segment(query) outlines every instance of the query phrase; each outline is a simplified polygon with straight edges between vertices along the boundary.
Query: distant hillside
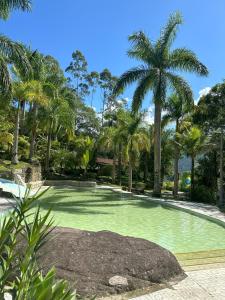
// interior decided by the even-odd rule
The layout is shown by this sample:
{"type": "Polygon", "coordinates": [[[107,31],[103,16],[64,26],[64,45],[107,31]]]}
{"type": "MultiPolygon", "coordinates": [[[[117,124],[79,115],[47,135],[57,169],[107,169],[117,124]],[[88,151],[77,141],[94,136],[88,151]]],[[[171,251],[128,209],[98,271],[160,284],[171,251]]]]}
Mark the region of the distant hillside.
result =
{"type": "Polygon", "coordinates": [[[179,162],[179,173],[182,173],[186,171],[190,171],[191,169],[191,158],[188,157],[184,157],[180,159],[179,162]]]}

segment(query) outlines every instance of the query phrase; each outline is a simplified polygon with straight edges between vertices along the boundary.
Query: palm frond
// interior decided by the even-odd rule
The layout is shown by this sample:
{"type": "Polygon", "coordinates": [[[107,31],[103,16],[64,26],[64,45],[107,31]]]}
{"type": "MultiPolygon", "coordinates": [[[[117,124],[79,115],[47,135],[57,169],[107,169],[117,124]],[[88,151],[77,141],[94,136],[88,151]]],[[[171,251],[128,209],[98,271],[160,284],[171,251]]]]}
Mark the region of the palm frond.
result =
{"type": "Polygon", "coordinates": [[[121,75],[121,76],[118,80],[114,88],[113,93],[115,95],[117,95],[123,92],[124,88],[130,84],[134,83],[135,81],[140,80],[145,77],[148,73],[149,72],[147,68],[144,66],[140,66],[131,69],[121,75]]]}
{"type": "Polygon", "coordinates": [[[11,11],[13,10],[20,9],[24,11],[30,11],[31,9],[31,5],[32,1],[30,0],[1,0],[0,5],[0,18],[4,19],[4,20],[8,18],[11,11]]]}
{"type": "Polygon", "coordinates": [[[12,87],[11,83],[11,79],[10,74],[8,69],[7,64],[4,58],[0,55],[0,87],[1,93],[6,94],[4,95],[9,95],[11,91],[12,87]]]}
{"type": "Polygon", "coordinates": [[[169,67],[173,69],[178,69],[184,71],[193,72],[198,74],[202,76],[207,76],[208,74],[208,70],[206,66],[199,61],[194,52],[185,48],[177,48],[170,54],[169,59],[169,67]]]}
{"type": "Polygon", "coordinates": [[[183,97],[185,97],[186,101],[188,101],[192,102],[193,100],[193,94],[191,89],[189,85],[181,76],[173,74],[169,72],[166,72],[165,74],[170,84],[171,88],[179,95],[183,97]]]}
{"type": "Polygon", "coordinates": [[[129,57],[138,59],[139,60],[143,61],[148,64],[152,64],[154,61],[154,48],[149,38],[141,31],[130,35],[128,39],[132,42],[132,46],[130,50],[127,52],[129,57]]]}
{"type": "Polygon", "coordinates": [[[136,89],[134,93],[132,104],[132,112],[135,113],[139,110],[143,100],[148,91],[151,89],[154,84],[155,80],[156,73],[155,70],[151,70],[148,74],[147,76],[140,80],[136,89]]]}
{"type": "Polygon", "coordinates": [[[181,14],[178,12],[175,13],[170,15],[169,19],[166,25],[161,32],[161,34],[156,46],[160,51],[162,53],[163,53],[165,49],[170,47],[176,36],[178,25],[182,24],[183,21],[182,18],[181,14]]]}

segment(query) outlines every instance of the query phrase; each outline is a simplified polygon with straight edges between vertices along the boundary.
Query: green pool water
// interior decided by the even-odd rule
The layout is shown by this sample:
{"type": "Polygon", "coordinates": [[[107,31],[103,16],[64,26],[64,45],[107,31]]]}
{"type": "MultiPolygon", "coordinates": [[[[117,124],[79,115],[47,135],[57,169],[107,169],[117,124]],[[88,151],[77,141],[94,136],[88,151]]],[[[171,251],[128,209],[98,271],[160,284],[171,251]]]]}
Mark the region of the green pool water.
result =
{"type": "Polygon", "coordinates": [[[134,197],[104,189],[90,189],[60,188],[51,188],[42,198],[40,202],[42,209],[52,208],[52,212],[57,226],[70,227],[94,231],[107,230],[116,232],[125,235],[147,239],[157,243],[175,253],[192,252],[197,251],[221,249],[225,249],[225,228],[222,226],[212,221],[183,211],[175,208],[163,205],[147,200],[138,199],[134,197]]]}

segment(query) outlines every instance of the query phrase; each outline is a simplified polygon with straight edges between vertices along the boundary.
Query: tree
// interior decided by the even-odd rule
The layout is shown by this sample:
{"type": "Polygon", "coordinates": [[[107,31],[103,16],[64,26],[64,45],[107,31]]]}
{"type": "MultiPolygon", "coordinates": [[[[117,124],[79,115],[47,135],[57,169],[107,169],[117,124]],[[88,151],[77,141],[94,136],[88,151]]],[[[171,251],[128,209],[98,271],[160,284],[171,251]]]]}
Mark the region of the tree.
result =
{"type": "Polygon", "coordinates": [[[111,74],[111,73],[108,69],[104,69],[100,74],[99,84],[102,91],[103,102],[102,105],[102,124],[103,126],[105,112],[107,111],[107,113],[112,113],[113,108],[115,105],[115,97],[112,96],[113,89],[117,80],[117,78],[111,74]]]}
{"type": "Polygon", "coordinates": [[[193,101],[186,101],[189,100],[177,94],[172,94],[167,100],[165,105],[166,115],[164,115],[163,120],[165,122],[175,122],[174,148],[174,186],[173,193],[175,197],[176,198],[178,194],[179,178],[179,171],[178,166],[180,155],[181,150],[179,138],[180,128],[181,123],[185,115],[192,109],[194,104],[193,101]]]}
{"type": "Polygon", "coordinates": [[[97,87],[99,83],[99,73],[95,71],[93,71],[86,76],[86,80],[90,89],[91,89],[91,107],[93,107],[93,102],[94,94],[96,91],[97,87]]]}
{"type": "Polygon", "coordinates": [[[150,143],[148,136],[148,135],[143,127],[141,127],[142,119],[142,115],[136,116],[135,118],[131,115],[129,115],[129,116],[122,127],[121,125],[120,133],[119,133],[123,138],[123,143],[124,153],[126,158],[128,162],[128,190],[130,191],[132,190],[133,174],[133,170],[137,163],[139,163],[140,154],[142,150],[146,150],[149,151],[150,143]]]}
{"type": "Polygon", "coordinates": [[[30,11],[31,9],[31,0],[1,0],[0,7],[0,18],[4,19],[4,20],[8,18],[11,11],[14,10],[19,9],[25,11],[30,11]]]}
{"type": "Polygon", "coordinates": [[[7,96],[9,99],[12,95],[12,79],[10,73],[9,66],[14,65],[20,66],[20,70],[21,68],[25,74],[29,74],[32,71],[28,58],[27,58],[25,49],[22,45],[11,40],[7,37],[3,35],[0,35],[0,93],[3,95],[7,96]]]}
{"type": "Polygon", "coordinates": [[[68,72],[71,74],[75,81],[75,89],[77,93],[78,96],[82,99],[89,93],[88,86],[85,81],[86,81],[87,71],[87,62],[84,56],[81,51],[77,50],[76,51],[72,53],[72,61],[68,67],[66,68],[66,72],[68,72]]]}
{"type": "Polygon", "coordinates": [[[160,196],[161,192],[161,115],[162,107],[166,98],[166,92],[168,87],[173,88],[178,94],[182,94],[186,99],[192,99],[192,91],[188,84],[181,76],[176,74],[175,71],[184,71],[193,72],[203,76],[208,75],[208,70],[197,58],[193,52],[185,48],[178,48],[174,50],[170,50],[176,35],[178,27],[182,22],[182,16],[178,13],[175,14],[171,15],[158,40],[154,43],[142,32],[135,33],[129,37],[129,41],[132,43],[132,47],[128,52],[129,57],[142,61],[143,65],[129,70],[122,75],[119,79],[114,90],[114,94],[117,94],[123,91],[126,86],[134,82],[138,82],[138,85],[134,93],[132,107],[134,112],[138,111],[142,103],[145,96],[149,90],[153,90],[153,101],[155,106],[154,127],[154,195],[160,196]]]}
{"type": "Polygon", "coordinates": [[[207,141],[206,137],[203,133],[198,127],[194,126],[190,128],[187,128],[186,132],[184,132],[183,137],[183,143],[184,151],[186,152],[187,156],[191,157],[191,193],[192,193],[195,187],[195,160],[197,155],[201,153],[205,148],[206,150],[207,141]]]}
{"type": "Polygon", "coordinates": [[[119,146],[121,142],[121,136],[120,131],[115,125],[114,127],[110,126],[112,127],[107,127],[103,128],[103,130],[99,139],[98,142],[99,147],[105,149],[103,150],[111,151],[113,155],[113,159],[112,178],[112,183],[115,183],[116,177],[116,161],[118,160],[119,146]]]}
{"type": "Polygon", "coordinates": [[[18,82],[14,84],[13,89],[13,98],[15,99],[16,111],[15,127],[14,134],[13,142],[12,155],[12,163],[14,164],[18,164],[18,145],[19,137],[20,121],[20,117],[21,105],[27,97],[27,85],[26,83],[18,82]]]}
{"type": "Polygon", "coordinates": [[[224,139],[225,117],[225,82],[215,85],[209,92],[207,95],[201,97],[195,112],[194,116],[194,122],[202,127],[206,134],[215,136],[216,135],[220,136],[218,144],[220,162],[219,163],[220,178],[219,179],[219,206],[223,207],[225,203],[224,194],[224,157],[223,153],[224,149],[224,139]]]}
{"type": "Polygon", "coordinates": [[[44,107],[43,111],[44,123],[46,123],[47,131],[47,148],[45,162],[45,169],[46,173],[49,173],[49,165],[51,150],[51,145],[53,130],[55,129],[56,132],[59,132],[62,128],[70,130],[73,134],[74,130],[75,118],[74,107],[75,109],[74,103],[75,97],[74,93],[72,93],[70,89],[58,87],[59,86],[49,85],[46,90],[47,95],[49,99],[48,104],[44,107]]]}

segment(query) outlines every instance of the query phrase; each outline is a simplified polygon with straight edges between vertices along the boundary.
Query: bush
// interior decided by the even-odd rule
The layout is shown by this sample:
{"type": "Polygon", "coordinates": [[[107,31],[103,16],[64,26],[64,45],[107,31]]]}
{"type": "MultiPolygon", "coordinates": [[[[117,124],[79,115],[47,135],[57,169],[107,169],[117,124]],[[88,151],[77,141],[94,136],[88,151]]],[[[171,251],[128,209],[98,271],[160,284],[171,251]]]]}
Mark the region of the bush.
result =
{"type": "Polygon", "coordinates": [[[139,189],[140,189],[144,190],[146,186],[146,184],[142,182],[137,182],[134,184],[134,188],[139,189]]]}
{"type": "Polygon", "coordinates": [[[200,186],[196,186],[192,192],[191,193],[191,200],[197,202],[206,203],[215,204],[216,202],[216,192],[211,189],[205,186],[201,185],[200,186]]]}
{"type": "Polygon", "coordinates": [[[101,176],[112,176],[112,165],[104,165],[106,166],[101,166],[101,167],[98,172],[98,175],[101,176]]]}
{"type": "Polygon", "coordinates": [[[14,208],[6,217],[2,218],[2,221],[0,225],[0,299],[4,299],[4,295],[7,293],[13,295],[13,299],[21,300],[26,299],[70,300],[75,299],[75,295],[70,289],[67,281],[63,280],[57,281],[55,271],[53,268],[44,276],[37,263],[37,259],[38,251],[46,241],[47,237],[52,228],[53,223],[51,217],[49,220],[50,211],[44,214],[41,214],[39,206],[33,214],[33,207],[41,195],[40,195],[32,198],[26,196],[25,199],[17,200],[16,206],[14,208]]]}
{"type": "Polygon", "coordinates": [[[171,191],[173,191],[174,186],[174,182],[172,181],[167,181],[163,182],[163,189],[171,191]]]}

